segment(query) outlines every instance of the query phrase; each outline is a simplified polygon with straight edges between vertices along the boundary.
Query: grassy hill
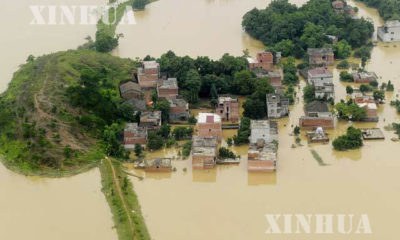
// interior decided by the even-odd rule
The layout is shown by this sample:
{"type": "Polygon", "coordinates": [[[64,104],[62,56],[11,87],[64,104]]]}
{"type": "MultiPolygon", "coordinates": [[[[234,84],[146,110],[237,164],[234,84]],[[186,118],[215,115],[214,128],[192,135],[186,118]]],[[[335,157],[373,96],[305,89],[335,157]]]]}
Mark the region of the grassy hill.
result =
{"type": "Polygon", "coordinates": [[[0,102],[0,154],[6,166],[23,174],[62,176],[74,174],[96,165],[103,155],[102,151],[98,144],[98,140],[103,127],[109,124],[114,115],[107,112],[99,115],[100,110],[117,109],[123,103],[119,96],[118,88],[120,81],[130,79],[136,66],[135,62],[88,50],[61,52],[43,56],[36,59],[31,59],[16,72],[6,92],[1,95],[0,102]],[[90,80],[97,89],[97,95],[88,92],[93,85],[82,86],[82,76],[88,72],[96,74],[90,80]],[[93,105],[83,105],[79,103],[83,100],[91,100],[93,105]],[[70,89],[81,89],[80,95],[70,89]],[[103,97],[103,91],[107,93],[108,98],[103,97]],[[109,113],[109,120],[103,117],[109,113]],[[83,94],[86,90],[89,94],[83,94]]]}

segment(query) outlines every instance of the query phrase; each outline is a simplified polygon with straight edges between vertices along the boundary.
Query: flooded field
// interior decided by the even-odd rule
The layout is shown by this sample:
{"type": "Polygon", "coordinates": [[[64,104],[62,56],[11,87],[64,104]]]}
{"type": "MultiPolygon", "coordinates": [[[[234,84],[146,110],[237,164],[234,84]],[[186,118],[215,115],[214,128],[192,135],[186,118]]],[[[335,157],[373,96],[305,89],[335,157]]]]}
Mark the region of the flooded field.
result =
{"type": "MultiPolygon", "coordinates": [[[[390,140],[394,136],[393,132],[383,131],[387,140],[365,142],[365,146],[359,150],[344,152],[334,151],[331,145],[308,144],[302,135],[302,146],[293,147],[296,138],[290,135],[294,126],[298,125],[298,118],[304,114],[301,90],[297,89],[299,99],[291,109],[290,117],[279,121],[279,160],[277,172],[268,174],[251,174],[247,172],[247,146],[231,147],[233,151],[241,156],[241,163],[237,166],[220,166],[212,170],[199,171],[191,169],[191,160],[174,160],[173,164],[177,171],[169,174],[147,174],[138,170],[130,170],[146,177],[142,182],[133,178],[135,190],[138,194],[149,229],[154,239],[205,239],[214,240],[224,239],[315,240],[367,240],[383,239],[388,240],[397,240],[400,236],[397,230],[396,220],[400,210],[400,178],[398,174],[400,145],[390,140]],[[368,214],[371,223],[373,234],[331,234],[322,236],[317,234],[295,234],[269,235],[265,234],[268,224],[264,214],[353,214],[357,216],[368,214]],[[326,166],[320,166],[310,153],[314,149],[321,157],[326,166]]],[[[400,49],[394,44],[379,43],[372,53],[372,58],[367,65],[367,69],[376,72],[383,82],[390,80],[395,84],[396,92],[387,95],[387,102],[399,95],[400,78],[400,49]]],[[[163,49],[158,45],[149,50],[154,55],[161,54],[170,48],[180,54],[219,56],[225,46],[214,45],[202,51],[202,43],[191,53],[189,43],[177,39],[174,43],[180,47],[174,48],[167,44],[163,49]]],[[[377,127],[382,128],[392,122],[400,120],[394,108],[387,104],[379,106],[380,118],[379,123],[356,123],[355,127],[377,127]]],[[[377,12],[357,3],[352,3],[360,8],[359,15],[369,17],[376,26],[382,24],[377,12]]],[[[333,69],[336,87],[336,101],[346,98],[345,88],[346,84],[339,82],[339,71],[333,69]]],[[[160,2],[150,6],[142,15],[149,16],[145,23],[149,25],[155,11],[167,11],[160,2]]],[[[335,130],[329,131],[331,139],[344,133],[351,123],[339,121],[335,130]]],[[[230,53],[238,54],[249,45],[239,45],[237,48],[232,48],[230,53]]],[[[235,134],[235,130],[224,130],[223,135],[225,140],[235,134]]],[[[143,54],[132,45],[136,38],[130,38],[130,51],[143,54]]],[[[209,1],[208,4],[225,4],[238,2],[234,1],[209,1]]],[[[141,40],[143,32],[131,30],[141,40]]],[[[196,16],[196,12],[187,10],[185,14],[196,16]]],[[[169,156],[174,156],[174,150],[166,150],[169,156]]],[[[162,156],[162,151],[147,157],[162,156]]],[[[146,39],[153,42],[156,35],[146,39]]],[[[173,23],[167,25],[169,29],[173,29],[173,23]]],[[[305,82],[301,81],[301,88],[305,86],[305,82]]],[[[237,36],[244,36],[241,31],[237,36]]],[[[356,58],[350,61],[357,62],[356,58]]]]}
{"type": "Polygon", "coordinates": [[[73,239],[82,240],[96,239],[109,240],[117,240],[117,233],[112,228],[112,216],[104,196],[101,190],[101,182],[99,169],[95,169],[75,177],[58,179],[50,179],[35,177],[26,177],[7,170],[1,163],[0,165],[0,239],[11,240],[31,239],[36,240],[69,240],[73,239]]]}

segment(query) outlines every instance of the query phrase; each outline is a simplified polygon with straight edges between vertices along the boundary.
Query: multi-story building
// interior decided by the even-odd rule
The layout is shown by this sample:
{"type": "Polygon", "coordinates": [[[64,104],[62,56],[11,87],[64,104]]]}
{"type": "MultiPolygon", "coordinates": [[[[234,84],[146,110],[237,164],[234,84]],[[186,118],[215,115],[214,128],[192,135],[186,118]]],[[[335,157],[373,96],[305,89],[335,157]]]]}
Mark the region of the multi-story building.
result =
{"type": "Polygon", "coordinates": [[[384,42],[393,42],[400,41],[400,21],[398,20],[389,20],[391,21],[386,21],[385,25],[381,27],[378,27],[378,37],[384,42]]]}
{"type": "Polygon", "coordinates": [[[222,121],[227,121],[238,122],[239,120],[239,103],[237,98],[227,97],[218,97],[218,102],[216,106],[216,113],[221,117],[222,121]]]}
{"type": "Polygon", "coordinates": [[[278,126],[276,122],[265,120],[251,120],[251,134],[249,138],[248,165],[248,171],[264,172],[268,172],[275,171],[277,167],[277,161],[278,135],[278,126]]]}
{"type": "Polygon", "coordinates": [[[319,127],[326,128],[334,128],[335,124],[335,119],[331,111],[330,112],[328,106],[326,103],[319,101],[314,101],[312,102],[307,104],[305,110],[306,115],[300,118],[299,122],[299,126],[302,128],[307,129],[315,129],[319,127]]]}
{"type": "Polygon", "coordinates": [[[137,72],[138,82],[141,88],[156,88],[157,86],[158,81],[160,77],[160,65],[155,61],[144,61],[141,67],[137,69],[137,72]]]}
{"type": "Polygon", "coordinates": [[[161,80],[157,87],[157,91],[159,99],[160,98],[165,98],[167,99],[176,98],[178,95],[179,90],[176,78],[169,78],[166,80],[161,80]]]}
{"type": "Polygon", "coordinates": [[[308,70],[308,74],[307,79],[309,84],[317,86],[324,86],[322,85],[326,83],[330,84],[333,83],[333,73],[324,67],[320,67],[318,68],[313,68],[308,70]]]}
{"type": "Polygon", "coordinates": [[[316,99],[325,100],[330,100],[334,99],[335,95],[334,88],[334,84],[332,83],[324,83],[321,85],[315,85],[315,97],[316,99]]]}
{"type": "Polygon", "coordinates": [[[289,115],[289,99],[281,96],[278,94],[267,94],[266,97],[267,110],[267,114],[268,118],[281,118],[289,115]]]}
{"type": "Polygon", "coordinates": [[[199,113],[198,118],[198,136],[203,137],[217,137],[219,143],[221,141],[222,137],[222,127],[221,118],[218,114],[210,113],[199,113]]]}
{"type": "Polygon", "coordinates": [[[142,146],[142,147],[146,147],[147,141],[147,129],[145,128],[139,127],[137,123],[127,123],[125,128],[124,131],[124,145],[125,149],[129,150],[133,150],[135,149],[135,145],[138,144],[142,146]]]}
{"type": "Polygon", "coordinates": [[[258,69],[269,71],[273,69],[274,61],[274,57],[272,53],[270,52],[259,52],[256,57],[256,59],[252,58],[250,58],[246,59],[248,60],[249,67],[251,70],[258,69]]]}
{"type": "Polygon", "coordinates": [[[314,65],[333,65],[334,63],[334,54],[332,48],[308,48],[307,52],[309,59],[309,64],[314,65]]]}
{"type": "Polygon", "coordinates": [[[140,118],[140,122],[139,126],[150,130],[155,130],[160,128],[162,124],[162,118],[161,111],[148,111],[146,112],[142,112],[140,118]]]}
{"type": "Polygon", "coordinates": [[[194,138],[193,136],[192,151],[192,167],[198,169],[207,169],[212,168],[216,165],[216,161],[218,156],[218,141],[217,137],[205,137],[195,136],[194,138]]]}
{"type": "Polygon", "coordinates": [[[143,97],[143,94],[139,85],[138,84],[131,81],[129,81],[120,85],[120,94],[122,98],[126,100],[135,99],[140,99],[140,101],[143,97]]]}
{"type": "Polygon", "coordinates": [[[170,121],[177,121],[188,120],[190,114],[189,113],[189,104],[183,99],[172,98],[167,100],[170,102],[170,110],[169,117],[170,121]]]}

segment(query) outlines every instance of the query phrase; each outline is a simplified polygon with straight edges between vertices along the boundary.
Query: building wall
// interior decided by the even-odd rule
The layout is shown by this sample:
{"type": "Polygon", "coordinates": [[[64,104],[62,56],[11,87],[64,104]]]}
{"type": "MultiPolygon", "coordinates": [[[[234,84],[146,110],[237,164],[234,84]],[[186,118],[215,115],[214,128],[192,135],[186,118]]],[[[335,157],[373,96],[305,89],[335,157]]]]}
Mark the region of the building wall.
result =
{"type": "Polygon", "coordinates": [[[145,88],[155,88],[157,86],[158,78],[159,80],[158,74],[143,74],[145,75],[140,75],[138,76],[138,80],[140,87],[145,88]]]}
{"type": "Polygon", "coordinates": [[[232,121],[236,122],[239,121],[239,103],[237,102],[223,102],[225,103],[221,106],[218,105],[216,109],[216,114],[218,114],[221,118],[222,121],[232,121]],[[227,109],[229,106],[229,110],[228,119],[227,117],[227,113],[228,113],[227,109]]]}
{"type": "Polygon", "coordinates": [[[272,77],[268,78],[270,79],[270,84],[274,87],[281,87],[282,85],[282,81],[281,77],[272,77]]]}
{"type": "Polygon", "coordinates": [[[333,82],[333,76],[327,77],[311,77],[309,74],[308,80],[309,84],[320,85],[320,86],[326,84],[324,83],[328,83],[328,84],[333,82]]]}
{"type": "Polygon", "coordinates": [[[171,98],[177,97],[178,95],[178,88],[168,89],[162,88],[158,88],[158,97],[171,98]]]}
{"type": "Polygon", "coordinates": [[[186,119],[189,118],[189,113],[185,107],[171,107],[169,116],[171,120],[180,120],[182,117],[186,119]]]}
{"type": "Polygon", "coordinates": [[[334,118],[313,118],[301,117],[299,121],[299,126],[302,128],[310,129],[318,127],[328,128],[334,128],[334,118]]]}
{"type": "Polygon", "coordinates": [[[222,137],[222,132],[221,123],[199,123],[198,126],[198,136],[203,137],[210,137],[212,136],[217,137],[219,142],[221,141],[222,137]]]}
{"type": "Polygon", "coordinates": [[[251,172],[271,172],[276,170],[276,164],[274,161],[270,161],[266,160],[265,161],[255,160],[248,160],[248,171],[251,172]]]}
{"type": "Polygon", "coordinates": [[[334,55],[332,54],[327,54],[329,55],[318,56],[320,55],[309,56],[309,63],[312,64],[318,65],[322,64],[327,65],[333,65],[334,63],[334,55]],[[325,59],[323,58],[324,56],[325,58],[325,59]]]}
{"type": "Polygon", "coordinates": [[[215,165],[216,160],[215,157],[209,156],[193,156],[192,159],[192,168],[199,169],[206,169],[213,168],[215,165]]]}
{"type": "Polygon", "coordinates": [[[378,27],[378,37],[384,42],[393,42],[400,41],[400,27],[398,27],[388,28],[388,31],[386,33],[384,27],[380,27],[379,29],[378,27]]]}

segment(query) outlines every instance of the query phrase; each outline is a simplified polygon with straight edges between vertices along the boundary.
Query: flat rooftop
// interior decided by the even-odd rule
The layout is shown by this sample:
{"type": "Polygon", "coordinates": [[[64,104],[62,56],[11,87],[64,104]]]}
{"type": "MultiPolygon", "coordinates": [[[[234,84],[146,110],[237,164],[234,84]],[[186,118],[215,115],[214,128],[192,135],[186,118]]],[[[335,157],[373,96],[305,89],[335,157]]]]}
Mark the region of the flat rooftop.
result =
{"type": "Polygon", "coordinates": [[[219,115],[212,113],[199,113],[198,118],[198,123],[220,123],[221,121],[221,117],[219,115]]]}
{"type": "Polygon", "coordinates": [[[161,81],[161,83],[159,87],[159,88],[164,89],[176,89],[178,88],[177,79],[175,78],[169,78],[166,80],[161,81]]]}

